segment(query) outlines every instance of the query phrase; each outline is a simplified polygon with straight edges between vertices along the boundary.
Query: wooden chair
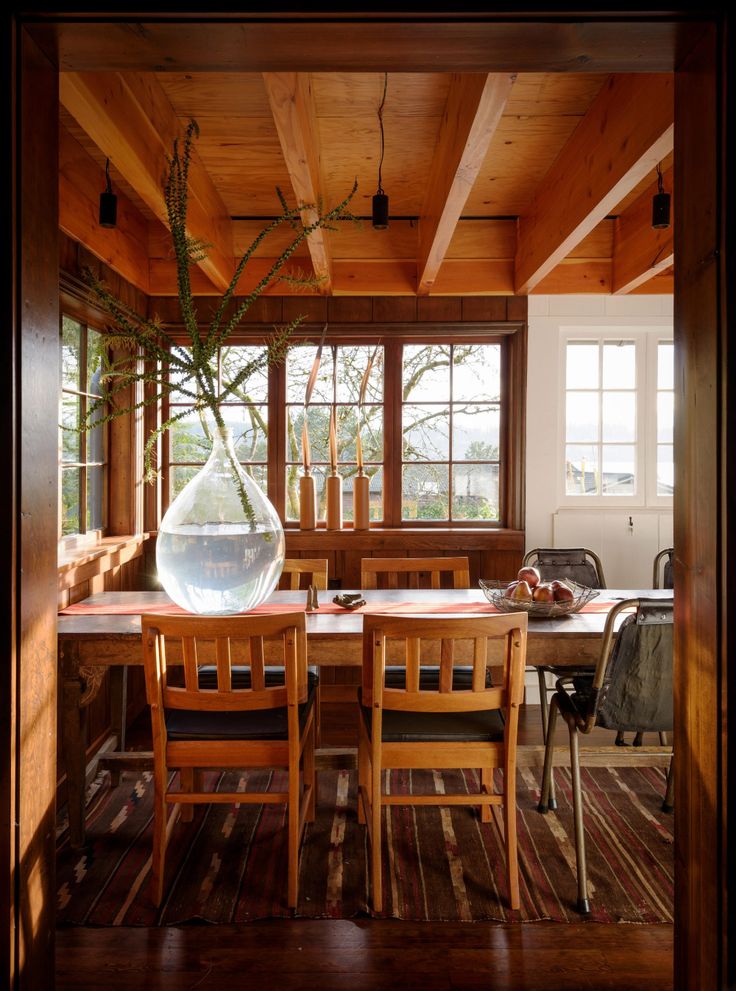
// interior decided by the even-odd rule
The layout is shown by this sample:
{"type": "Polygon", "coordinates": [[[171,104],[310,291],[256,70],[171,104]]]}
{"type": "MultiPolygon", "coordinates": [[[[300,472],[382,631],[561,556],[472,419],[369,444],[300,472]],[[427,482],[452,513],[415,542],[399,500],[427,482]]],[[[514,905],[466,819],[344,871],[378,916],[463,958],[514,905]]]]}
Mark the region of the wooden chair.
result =
{"type": "Polygon", "coordinates": [[[296,909],[298,890],[298,855],[305,822],[313,820],[315,800],[314,744],[314,697],[317,679],[308,676],[305,618],[302,612],[282,615],[217,617],[148,614],[141,617],[147,697],[151,709],[154,757],[154,834],[152,868],[153,899],[158,906],[163,898],[166,845],[180,806],[183,820],[191,819],[194,803],[286,803],[288,811],[288,906],[296,909]],[[260,793],[216,793],[202,791],[199,768],[275,767],[288,769],[288,791],[260,793]],[[264,666],[264,640],[279,640],[284,665],[264,666]],[[184,687],[168,683],[173,660],[183,660],[184,687]],[[181,789],[171,790],[171,770],[180,769],[181,789]],[[169,817],[168,806],[175,806],[169,817]]]}
{"type": "MultiPolygon", "coordinates": [[[[601,561],[596,553],[586,548],[536,548],[526,552],[521,566],[533,566],[539,571],[543,581],[558,579],[567,579],[591,588],[606,589],[605,578],[601,561]]],[[[557,677],[572,673],[569,668],[550,666],[537,666],[537,674],[539,687],[543,740],[547,738],[549,702],[548,695],[553,689],[548,688],[546,675],[549,673],[557,677]]],[[[554,783],[552,789],[552,807],[555,808],[554,783]]],[[[623,736],[617,741],[622,744],[623,736]]]]}
{"type": "MultiPolygon", "coordinates": [[[[599,660],[592,677],[574,678],[569,686],[566,679],[560,679],[551,701],[539,811],[546,814],[551,805],[552,762],[557,712],[561,713],[569,729],[570,755],[578,884],[577,907],[580,913],[589,913],[578,734],[589,734],[595,725],[619,732],[632,730],[639,734],[645,731],[665,733],[673,728],[672,666],[673,662],[673,599],[630,599],[618,603],[607,616],[599,660]],[[614,641],[613,636],[616,623],[622,612],[632,608],[636,611],[624,620],[614,641]]],[[[672,812],[674,789],[673,763],[671,758],[662,810],[672,812]]]]}
{"type": "Polygon", "coordinates": [[[652,588],[657,589],[661,588],[668,589],[673,589],[674,585],[673,564],[674,548],[670,547],[659,552],[654,559],[652,588]],[[660,567],[664,560],[664,566],[660,582],[660,567]]]}
{"type": "Polygon", "coordinates": [[[503,805],[505,846],[510,908],[519,908],[515,784],[516,750],[519,707],[523,699],[527,620],[525,612],[500,615],[441,617],[364,614],[362,687],[359,726],[359,821],[367,824],[371,853],[372,903],[376,912],[382,911],[381,836],[382,808],[388,805],[480,805],[483,822],[491,820],[491,805],[503,805]],[[387,795],[382,790],[383,770],[393,768],[480,768],[481,791],[477,794],[387,795]],[[491,686],[487,677],[488,638],[504,638],[502,685],[491,686]],[[387,677],[387,647],[398,648],[399,664],[404,667],[402,685],[387,677]],[[453,661],[461,640],[472,641],[472,667],[458,670],[453,661]],[[503,792],[493,792],[493,768],[503,768],[503,792]],[[421,660],[431,658],[431,652],[439,653],[439,666],[419,668],[421,660]]]}
{"type": "Polygon", "coordinates": [[[313,585],[319,590],[328,590],[328,559],[285,559],[282,574],[282,580],[278,587],[294,591],[299,590],[303,575],[307,586],[313,585]],[[284,581],[284,575],[288,580],[284,581]]]}
{"type": "Polygon", "coordinates": [[[442,573],[451,575],[453,588],[468,588],[470,584],[468,557],[427,557],[425,558],[364,558],[361,562],[361,589],[367,590],[385,587],[393,589],[402,588],[419,588],[422,575],[428,575],[429,588],[438,589],[442,587],[442,573]]]}

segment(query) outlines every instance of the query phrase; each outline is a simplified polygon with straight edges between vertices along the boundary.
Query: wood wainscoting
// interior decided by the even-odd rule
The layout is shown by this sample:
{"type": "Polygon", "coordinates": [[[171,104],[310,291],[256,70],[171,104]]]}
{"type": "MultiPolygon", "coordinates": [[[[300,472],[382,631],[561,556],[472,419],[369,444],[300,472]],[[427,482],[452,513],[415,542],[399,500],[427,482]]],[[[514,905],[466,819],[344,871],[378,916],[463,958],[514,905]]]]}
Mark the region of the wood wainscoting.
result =
{"type": "Polygon", "coordinates": [[[520,566],[524,552],[525,532],[521,530],[478,528],[419,528],[391,529],[378,528],[364,532],[355,532],[351,529],[332,531],[321,529],[312,531],[286,530],[286,557],[323,558],[328,560],[328,574],[331,588],[360,589],[361,560],[366,557],[387,557],[452,556],[465,555],[469,561],[471,586],[477,586],[478,578],[512,580],[520,566]]]}

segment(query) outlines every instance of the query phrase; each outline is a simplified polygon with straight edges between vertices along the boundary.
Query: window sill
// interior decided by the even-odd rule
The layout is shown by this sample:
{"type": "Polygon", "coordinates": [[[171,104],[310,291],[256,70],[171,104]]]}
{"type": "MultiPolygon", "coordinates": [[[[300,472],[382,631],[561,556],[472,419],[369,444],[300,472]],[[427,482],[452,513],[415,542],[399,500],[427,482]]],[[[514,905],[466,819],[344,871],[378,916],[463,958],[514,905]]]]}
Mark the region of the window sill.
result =
{"type": "Polygon", "coordinates": [[[97,542],[86,547],[76,547],[64,548],[60,544],[57,570],[59,591],[68,589],[81,582],[86,581],[132,559],[139,554],[150,534],[143,533],[132,535],[119,535],[102,538],[97,542]]]}

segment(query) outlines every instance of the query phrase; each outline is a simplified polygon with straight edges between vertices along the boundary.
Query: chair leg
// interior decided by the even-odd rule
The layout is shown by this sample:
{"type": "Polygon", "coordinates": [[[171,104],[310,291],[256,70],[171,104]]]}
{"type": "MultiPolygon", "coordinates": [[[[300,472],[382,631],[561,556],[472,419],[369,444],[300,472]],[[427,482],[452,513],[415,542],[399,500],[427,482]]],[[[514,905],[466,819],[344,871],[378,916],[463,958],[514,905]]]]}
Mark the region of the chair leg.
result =
{"type": "Polygon", "coordinates": [[[542,725],[543,742],[547,742],[548,716],[549,709],[547,692],[546,673],[544,667],[537,667],[537,673],[539,686],[540,706],[542,725]]]}
{"type": "MultiPolygon", "coordinates": [[[[481,769],[481,786],[482,790],[488,793],[492,793],[493,789],[493,769],[485,767],[481,769]]],[[[481,821],[485,823],[492,821],[492,812],[490,804],[485,804],[481,806],[481,821]]]]}
{"type": "MultiPolygon", "coordinates": [[[[548,699],[548,692],[546,680],[546,673],[545,668],[537,668],[539,686],[542,726],[543,742],[546,746],[548,735],[550,706],[548,699]]],[[[555,790],[554,773],[550,775],[549,796],[547,805],[549,809],[555,810],[557,806],[555,794],[555,790]]]]}
{"type": "Polygon", "coordinates": [[[309,731],[308,736],[305,742],[303,752],[303,780],[305,789],[311,789],[306,812],[306,821],[311,823],[315,821],[316,801],[315,745],[316,728],[314,722],[309,731]]]}
{"type": "Polygon", "coordinates": [[[674,811],[674,752],[670,761],[667,777],[666,793],[661,807],[663,812],[670,813],[674,811]]]}
{"type": "Polygon", "coordinates": [[[569,724],[571,773],[573,797],[574,820],[578,889],[577,911],[582,914],[587,914],[591,911],[587,893],[587,876],[581,782],[580,773],[579,750],[579,741],[577,729],[574,724],[569,724]]]}
{"type": "Polygon", "coordinates": [[[288,804],[288,908],[295,910],[297,906],[298,896],[299,842],[300,796],[300,780],[298,760],[291,760],[289,766],[288,791],[289,795],[288,804]]]}
{"type": "Polygon", "coordinates": [[[370,772],[369,755],[367,750],[367,746],[361,726],[359,726],[358,761],[358,822],[362,825],[366,823],[366,818],[363,795],[370,790],[370,772]]]}
{"type": "MultiPolygon", "coordinates": [[[[517,821],[515,767],[504,768],[504,837],[509,893],[510,909],[516,912],[520,907],[520,900],[517,837],[517,821]]],[[[490,806],[485,806],[488,810],[490,819],[490,806]]]]}
{"type": "Polygon", "coordinates": [[[545,746],[545,756],[540,799],[537,810],[542,814],[546,814],[548,810],[556,808],[556,802],[551,799],[552,781],[552,775],[553,743],[558,710],[557,698],[553,696],[549,712],[548,731],[545,746]]]}
{"type": "Polygon", "coordinates": [[[314,703],[315,735],[315,748],[321,747],[321,686],[318,682],[316,689],[314,703]]]}
{"type": "MultiPolygon", "coordinates": [[[[194,769],[190,768],[180,768],[180,786],[182,791],[191,793],[194,789],[194,769]]],[[[182,803],[181,808],[180,817],[182,822],[192,822],[194,815],[194,806],[189,803],[182,803]]]]}
{"type": "Polygon", "coordinates": [[[167,831],[168,809],[165,799],[165,779],[159,781],[157,775],[154,786],[153,840],[151,886],[152,884],[152,896],[155,906],[159,907],[163,899],[165,868],[165,859],[167,840],[167,831]]]}
{"type": "Polygon", "coordinates": [[[371,852],[371,868],[373,899],[373,910],[379,914],[383,909],[382,870],[382,858],[381,853],[382,839],[381,830],[382,798],[381,763],[378,754],[374,748],[371,757],[371,819],[372,823],[371,852]]]}

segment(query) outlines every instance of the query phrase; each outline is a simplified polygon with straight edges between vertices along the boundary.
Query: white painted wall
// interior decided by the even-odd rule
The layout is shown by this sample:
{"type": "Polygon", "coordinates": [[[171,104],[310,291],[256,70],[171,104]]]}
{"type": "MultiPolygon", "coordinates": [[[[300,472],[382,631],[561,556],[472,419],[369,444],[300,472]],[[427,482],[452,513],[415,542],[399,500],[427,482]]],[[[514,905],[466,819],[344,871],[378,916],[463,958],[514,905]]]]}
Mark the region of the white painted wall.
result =
{"type": "MultiPolygon", "coordinates": [[[[616,327],[651,328],[653,334],[673,327],[673,297],[661,295],[632,295],[619,297],[596,295],[530,295],[529,300],[529,334],[527,391],[526,482],[526,550],[540,546],[589,546],[601,556],[609,587],[650,587],[653,558],[659,548],[672,545],[672,511],[669,507],[640,505],[627,507],[625,501],[603,508],[559,506],[560,437],[563,426],[564,410],[560,402],[563,370],[560,358],[560,340],[564,328],[616,327]],[[633,529],[628,526],[628,516],[632,515],[633,529]]],[[[537,703],[536,677],[527,678],[527,701],[537,703]]]]}

